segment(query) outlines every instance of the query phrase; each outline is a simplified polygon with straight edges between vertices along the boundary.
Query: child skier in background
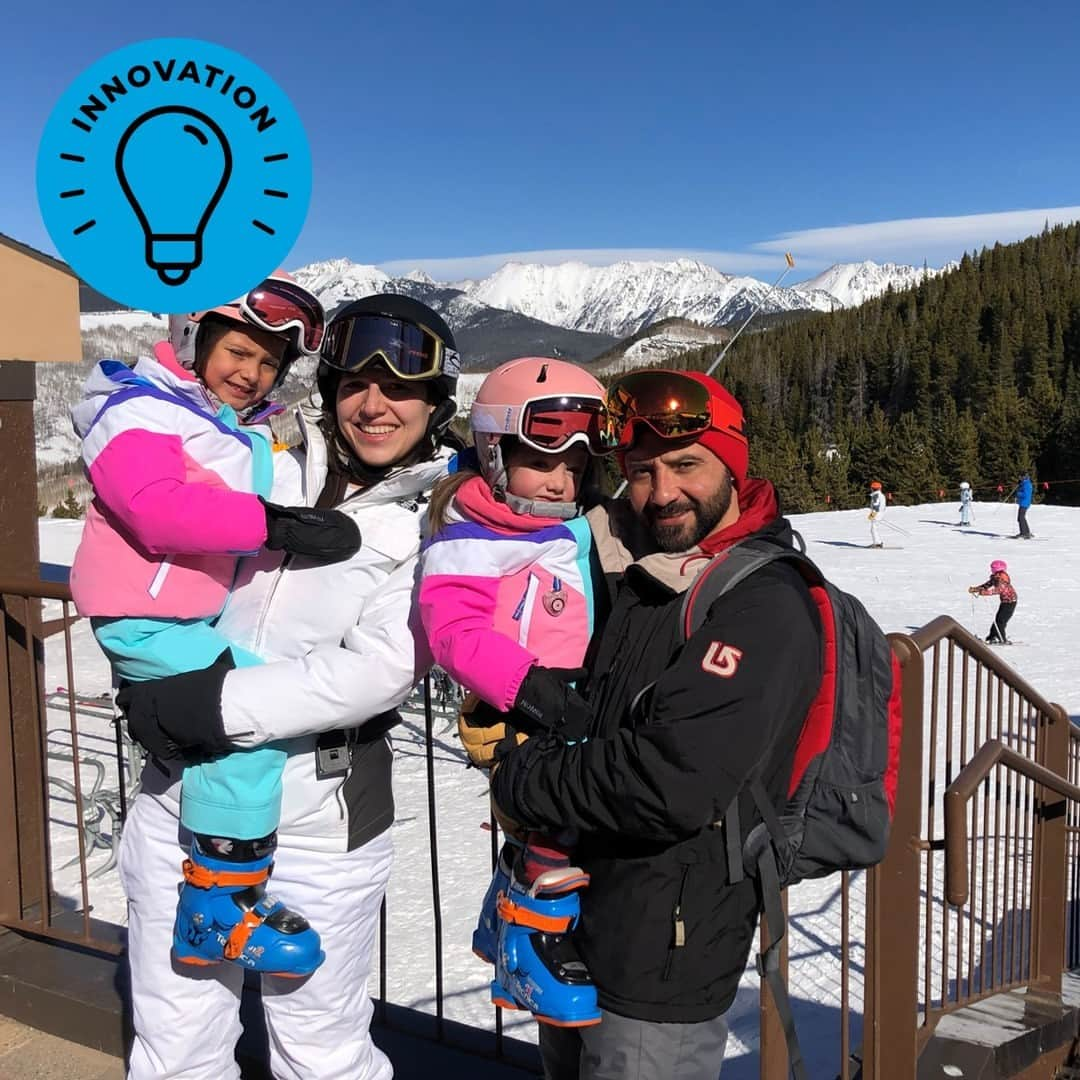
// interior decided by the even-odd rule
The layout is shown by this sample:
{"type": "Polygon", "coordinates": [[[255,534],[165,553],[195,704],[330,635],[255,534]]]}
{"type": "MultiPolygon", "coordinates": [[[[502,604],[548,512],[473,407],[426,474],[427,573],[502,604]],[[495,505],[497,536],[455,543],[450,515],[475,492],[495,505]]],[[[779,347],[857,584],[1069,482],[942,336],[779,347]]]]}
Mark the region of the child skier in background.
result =
{"type": "Polygon", "coordinates": [[[1011,582],[1006,563],[1001,560],[994,560],[990,565],[990,578],[981,585],[969,587],[969,593],[982,596],[998,595],[1000,599],[999,606],[989,632],[985,640],[992,644],[1011,644],[1005,633],[1006,627],[1016,608],[1018,596],[1011,582]]]}
{"type": "MultiPolygon", "coordinates": [[[[169,319],[171,342],[155,345],[155,359],[141,358],[132,369],[116,361],[102,361],[91,374],[72,415],[94,496],[70,577],[74,600],[121,680],[137,682],[205,668],[217,662],[231,666],[257,664],[258,658],[231,646],[212,626],[231,588],[239,556],[267,547],[329,563],[349,556],[360,547],[356,524],[338,512],[266,504],[273,478],[271,432],[265,420],[281,408],[262,403],[299,355],[317,356],[325,321],[319,301],[280,270],[232,304],[169,319]]],[[[193,966],[229,961],[254,970],[297,976],[309,974],[324,960],[318,935],[302,917],[264,893],[275,849],[285,752],[272,746],[231,753],[227,742],[220,757],[184,769],[181,820],[193,835],[190,859],[185,861],[174,935],[174,959],[193,966]]],[[[210,723],[208,716],[191,716],[192,728],[210,723]]]]}
{"type": "Polygon", "coordinates": [[[972,525],[972,514],[971,510],[972,496],[970,485],[967,481],[962,481],[959,486],[960,490],[960,527],[966,527],[972,525]]]}
{"type": "Polygon", "coordinates": [[[884,548],[879,529],[879,522],[884,514],[886,507],[886,501],[880,481],[875,480],[870,483],[870,493],[868,518],[870,522],[871,548],[884,548]]]}
{"type": "MultiPolygon", "coordinates": [[[[602,386],[589,374],[567,361],[524,357],[501,366],[484,379],[470,417],[480,472],[454,474],[435,488],[430,511],[432,538],[423,550],[419,610],[436,662],[490,707],[522,717],[560,712],[568,693],[567,683],[581,666],[594,624],[590,564],[592,537],[583,513],[582,492],[591,470],[591,457],[613,449],[602,386]]],[[[507,837],[473,937],[474,952],[497,966],[491,994],[496,1004],[533,1010],[538,1020],[570,1027],[600,1022],[595,987],[566,932],[576,923],[580,906],[576,890],[587,884],[588,876],[569,864],[574,835],[546,836],[530,832],[522,846],[507,837]]],[[[470,723],[468,699],[463,710],[463,733],[470,723]]]]}

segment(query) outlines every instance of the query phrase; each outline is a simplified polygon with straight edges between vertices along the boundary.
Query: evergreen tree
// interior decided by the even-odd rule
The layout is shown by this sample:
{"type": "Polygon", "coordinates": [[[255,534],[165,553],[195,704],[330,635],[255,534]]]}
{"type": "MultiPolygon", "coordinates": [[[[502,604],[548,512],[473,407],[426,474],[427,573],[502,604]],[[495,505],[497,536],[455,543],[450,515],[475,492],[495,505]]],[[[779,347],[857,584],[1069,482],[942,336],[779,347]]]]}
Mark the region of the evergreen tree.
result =
{"type": "Polygon", "coordinates": [[[1021,431],[1019,422],[1021,411],[1020,402],[1015,392],[999,389],[992,397],[979,424],[980,465],[982,474],[986,483],[1003,485],[1007,491],[1013,487],[1021,473],[1030,467],[1030,455],[1027,441],[1021,431]]]}
{"type": "Polygon", "coordinates": [[[897,502],[913,504],[937,500],[937,493],[941,487],[941,477],[935,462],[934,448],[928,430],[919,422],[914,412],[905,412],[891,430],[888,475],[890,479],[890,487],[897,502]]]}
{"type": "Polygon", "coordinates": [[[977,489],[980,483],[978,430],[968,410],[958,412],[954,399],[947,399],[937,419],[934,432],[934,444],[937,468],[943,487],[948,494],[962,481],[966,481],[977,489]]]}
{"type": "Polygon", "coordinates": [[[74,490],[69,488],[64,500],[55,507],[52,514],[53,518],[68,519],[81,519],[84,515],[84,508],[75,496],[74,490]]]}
{"type": "MultiPolygon", "coordinates": [[[[1052,483],[1080,477],[1076,454],[1080,408],[1075,399],[1080,371],[1080,224],[1054,227],[1022,242],[964,255],[957,269],[902,292],[891,291],[856,308],[791,321],[765,332],[744,334],[727,355],[717,375],[745,405],[763,458],[774,460],[793,496],[820,506],[821,498],[846,488],[861,500],[866,481],[878,478],[900,498],[927,498],[933,485],[950,489],[961,480],[1011,489],[1021,469],[1034,468],[1052,483]],[[839,443],[844,432],[846,484],[818,464],[823,442],[839,443]],[[790,445],[780,446],[781,430],[795,440],[806,488],[790,463],[790,445]],[[760,447],[760,432],[775,432],[774,446],[760,447]]],[[[684,359],[692,367],[705,368],[719,352],[712,346],[684,359]]],[[[1080,503],[1080,484],[1052,488],[1055,497],[1080,503]]]]}

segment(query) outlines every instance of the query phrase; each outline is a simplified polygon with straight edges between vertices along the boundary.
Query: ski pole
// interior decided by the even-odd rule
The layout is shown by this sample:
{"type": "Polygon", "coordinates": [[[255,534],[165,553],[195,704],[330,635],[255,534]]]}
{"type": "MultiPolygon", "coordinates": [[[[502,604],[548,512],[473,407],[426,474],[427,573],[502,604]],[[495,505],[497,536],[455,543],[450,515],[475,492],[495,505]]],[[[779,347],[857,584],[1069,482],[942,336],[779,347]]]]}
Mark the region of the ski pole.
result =
{"type": "Polygon", "coordinates": [[[892,529],[896,532],[906,537],[910,537],[910,532],[890,522],[884,520],[883,516],[879,516],[878,522],[892,529]]]}
{"type": "MultiPolygon", "coordinates": [[[[795,262],[790,252],[785,252],[786,267],[762,295],[757,302],[747,317],[732,336],[725,344],[720,352],[705,372],[706,376],[710,376],[721,362],[735,341],[755,316],[766,300],[778,287],[795,266],[795,262]]],[[[623,479],[614,494],[614,498],[620,498],[627,486],[627,480],[623,479]]]]}

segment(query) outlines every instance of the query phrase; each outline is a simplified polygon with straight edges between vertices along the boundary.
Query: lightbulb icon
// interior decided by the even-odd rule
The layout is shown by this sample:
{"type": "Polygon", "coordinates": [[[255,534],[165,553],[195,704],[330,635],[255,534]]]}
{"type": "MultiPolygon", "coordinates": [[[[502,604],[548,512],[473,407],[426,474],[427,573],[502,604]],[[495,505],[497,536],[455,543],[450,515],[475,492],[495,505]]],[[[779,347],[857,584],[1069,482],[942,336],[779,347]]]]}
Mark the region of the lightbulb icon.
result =
{"type": "Polygon", "coordinates": [[[138,117],[126,128],[116,147],[115,168],[119,183],[142,228],[145,239],[145,262],[166,285],[182,285],[203,261],[203,233],[228,184],[232,171],[232,150],[220,126],[202,111],[177,104],[151,109],[138,117]],[[176,183],[162,182],[164,177],[176,178],[176,183]]]}

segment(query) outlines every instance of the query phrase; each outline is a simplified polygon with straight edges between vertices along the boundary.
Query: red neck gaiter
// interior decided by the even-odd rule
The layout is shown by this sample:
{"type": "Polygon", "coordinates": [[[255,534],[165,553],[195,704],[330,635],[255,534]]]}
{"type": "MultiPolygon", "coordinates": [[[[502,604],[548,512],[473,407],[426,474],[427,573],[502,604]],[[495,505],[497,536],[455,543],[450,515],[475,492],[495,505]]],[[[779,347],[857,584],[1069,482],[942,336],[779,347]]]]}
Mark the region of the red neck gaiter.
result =
{"type": "Polygon", "coordinates": [[[757,478],[747,478],[738,489],[740,517],[727,527],[704,538],[699,545],[702,551],[711,556],[721,552],[775,521],[779,513],[779,504],[774,487],[768,480],[757,478]]]}

